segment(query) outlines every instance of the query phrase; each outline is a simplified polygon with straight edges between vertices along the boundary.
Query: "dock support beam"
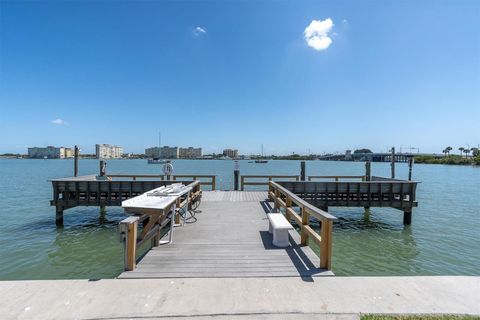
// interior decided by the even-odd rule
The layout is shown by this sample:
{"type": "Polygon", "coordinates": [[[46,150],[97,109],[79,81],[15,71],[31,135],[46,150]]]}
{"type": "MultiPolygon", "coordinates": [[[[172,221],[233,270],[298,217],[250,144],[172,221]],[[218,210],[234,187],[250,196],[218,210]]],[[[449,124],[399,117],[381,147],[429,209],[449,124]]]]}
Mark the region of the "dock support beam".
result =
{"type": "Polygon", "coordinates": [[[63,214],[64,208],[61,206],[57,206],[56,209],[56,226],[59,227],[63,227],[63,214]]]}
{"type": "Polygon", "coordinates": [[[410,208],[406,208],[405,210],[404,208],[403,224],[406,225],[410,225],[412,220],[412,209],[410,208]]]}

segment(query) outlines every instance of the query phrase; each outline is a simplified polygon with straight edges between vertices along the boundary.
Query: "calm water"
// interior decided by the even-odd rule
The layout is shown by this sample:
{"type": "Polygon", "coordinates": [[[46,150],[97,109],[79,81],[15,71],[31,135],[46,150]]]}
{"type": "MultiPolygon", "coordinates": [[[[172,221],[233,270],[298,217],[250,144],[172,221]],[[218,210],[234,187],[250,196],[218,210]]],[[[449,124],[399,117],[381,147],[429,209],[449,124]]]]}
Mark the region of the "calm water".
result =
{"type": "MultiPolygon", "coordinates": [[[[338,275],[480,275],[480,168],[465,166],[415,165],[414,170],[414,179],[421,182],[417,191],[419,207],[414,210],[412,226],[404,227],[402,223],[402,212],[393,209],[373,208],[369,219],[365,219],[362,208],[331,208],[330,212],[340,219],[334,226],[334,238],[333,271],[338,275]]],[[[54,208],[48,205],[53,193],[48,179],[71,176],[73,169],[73,160],[12,160],[0,159],[0,216],[2,223],[0,227],[0,279],[112,278],[119,274],[123,267],[123,251],[118,238],[117,223],[125,217],[120,208],[112,207],[102,216],[96,207],[80,207],[65,211],[65,228],[55,229],[54,208]]],[[[233,161],[200,161],[174,160],[175,174],[216,174],[218,188],[230,189],[233,184],[233,161]]],[[[364,163],[309,161],[307,165],[307,175],[358,175],[364,173],[364,163]]],[[[267,164],[251,164],[246,161],[240,161],[241,174],[299,174],[299,161],[271,161],[267,164]]],[[[160,173],[161,165],[147,165],[146,160],[110,160],[106,172],[113,173],[160,173]]],[[[80,160],[80,175],[91,174],[98,172],[98,160],[80,160]]],[[[388,163],[372,163],[372,175],[388,176],[390,168],[388,163]]],[[[407,164],[397,164],[397,174],[401,179],[407,176],[407,164]]]]}

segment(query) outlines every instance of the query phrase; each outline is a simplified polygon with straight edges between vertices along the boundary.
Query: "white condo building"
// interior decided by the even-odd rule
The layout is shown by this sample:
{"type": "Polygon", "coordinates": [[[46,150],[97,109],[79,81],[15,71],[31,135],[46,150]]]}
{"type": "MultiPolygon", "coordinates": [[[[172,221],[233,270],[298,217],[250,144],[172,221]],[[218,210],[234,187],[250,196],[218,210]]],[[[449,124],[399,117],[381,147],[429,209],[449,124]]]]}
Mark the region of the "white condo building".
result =
{"type": "Polygon", "coordinates": [[[121,158],[123,153],[123,148],[118,146],[114,146],[107,144],[96,144],[95,146],[96,154],[96,158],[100,159],[121,158]]]}

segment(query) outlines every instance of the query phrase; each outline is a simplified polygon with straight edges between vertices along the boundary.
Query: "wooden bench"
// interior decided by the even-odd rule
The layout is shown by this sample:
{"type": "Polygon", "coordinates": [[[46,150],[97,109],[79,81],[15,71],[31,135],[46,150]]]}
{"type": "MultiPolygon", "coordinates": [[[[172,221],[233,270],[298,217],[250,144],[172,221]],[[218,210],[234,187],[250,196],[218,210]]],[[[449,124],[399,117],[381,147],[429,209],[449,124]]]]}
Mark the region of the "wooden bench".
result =
{"type": "Polygon", "coordinates": [[[268,213],[267,216],[269,220],[269,233],[273,235],[273,245],[277,247],[289,247],[289,231],[294,229],[282,213],[268,213]]]}

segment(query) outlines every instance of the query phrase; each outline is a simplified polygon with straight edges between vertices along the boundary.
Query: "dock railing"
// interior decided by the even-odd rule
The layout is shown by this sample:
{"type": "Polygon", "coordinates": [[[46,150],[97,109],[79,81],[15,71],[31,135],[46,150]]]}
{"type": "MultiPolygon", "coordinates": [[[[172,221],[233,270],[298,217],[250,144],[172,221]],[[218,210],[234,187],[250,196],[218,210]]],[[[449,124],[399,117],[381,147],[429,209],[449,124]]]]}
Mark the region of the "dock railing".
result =
{"type": "Polygon", "coordinates": [[[130,178],[134,181],[137,181],[135,180],[143,178],[150,179],[154,179],[165,180],[165,176],[164,175],[154,174],[107,174],[106,176],[109,178],[130,178]]]}
{"type": "Polygon", "coordinates": [[[308,176],[308,181],[311,181],[315,179],[335,179],[333,180],[338,181],[341,179],[361,179],[359,180],[364,181],[366,180],[366,176],[362,175],[348,175],[338,176],[324,175],[322,176],[308,176]]]}
{"type": "Polygon", "coordinates": [[[287,220],[294,220],[300,228],[301,245],[308,245],[309,239],[313,240],[320,248],[320,268],[331,270],[332,250],[332,243],[333,223],[337,218],[330,214],[310,204],[274,181],[269,181],[269,198],[273,200],[275,209],[284,208],[287,220]],[[320,222],[320,235],[310,226],[311,217],[320,222]],[[299,208],[299,214],[294,208],[295,206],[299,208]]]}
{"type": "Polygon", "coordinates": [[[138,215],[130,216],[123,220],[119,224],[120,239],[124,244],[124,270],[131,271],[135,269],[137,260],[136,259],[138,248],[144,244],[150,242],[151,247],[159,247],[162,230],[171,223],[179,223],[180,217],[180,209],[185,207],[190,208],[193,202],[197,201],[201,194],[200,181],[196,180],[188,185],[192,190],[187,197],[173,200],[167,205],[165,210],[161,213],[138,215]],[[143,226],[140,233],[139,226],[140,222],[143,226]],[[171,212],[174,207],[176,208],[175,212],[171,212]]]}
{"type": "MultiPolygon", "coordinates": [[[[216,175],[170,175],[171,179],[174,181],[199,180],[202,185],[207,186],[211,186],[212,190],[216,190],[216,175]],[[199,179],[208,179],[207,181],[199,179]]],[[[134,181],[138,179],[156,179],[165,180],[166,176],[157,174],[108,174],[107,177],[112,178],[130,178],[134,181]]]]}
{"type": "Polygon", "coordinates": [[[172,179],[175,181],[177,180],[182,181],[187,179],[188,180],[199,180],[200,184],[206,186],[211,186],[211,190],[216,190],[216,176],[214,175],[172,175],[172,179]],[[201,179],[209,179],[209,181],[200,180],[201,179]]]}
{"type": "Polygon", "coordinates": [[[244,191],[245,187],[246,186],[250,185],[251,186],[255,185],[258,186],[268,186],[270,182],[274,180],[275,179],[295,179],[295,181],[299,181],[300,176],[296,175],[242,175],[241,178],[241,191],[244,191]],[[259,181],[259,179],[263,179],[265,181],[259,181]],[[256,179],[253,181],[249,179],[251,179],[256,179]],[[248,179],[251,181],[246,181],[248,179]]]}

